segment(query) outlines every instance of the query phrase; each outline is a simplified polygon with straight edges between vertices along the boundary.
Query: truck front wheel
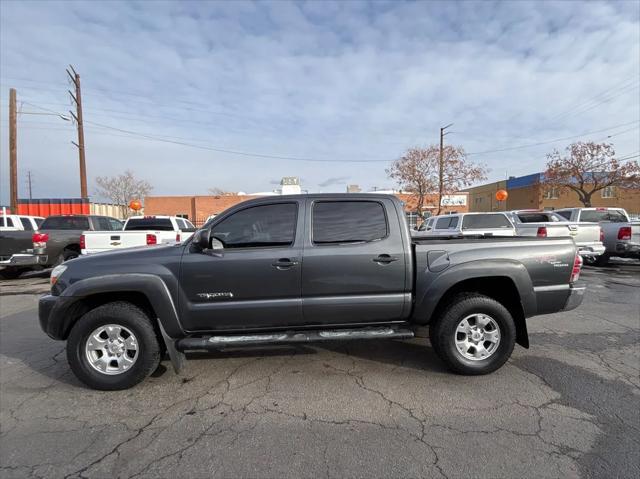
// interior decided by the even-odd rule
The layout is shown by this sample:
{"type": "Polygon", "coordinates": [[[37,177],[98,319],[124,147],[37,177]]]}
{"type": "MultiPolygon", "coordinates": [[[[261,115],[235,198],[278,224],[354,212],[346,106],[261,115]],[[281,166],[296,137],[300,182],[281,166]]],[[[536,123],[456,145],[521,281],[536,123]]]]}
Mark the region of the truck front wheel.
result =
{"type": "Polygon", "coordinates": [[[143,380],[156,370],[160,361],[160,346],[150,318],[140,309],[131,303],[123,302],[112,302],[100,306],[90,311],[80,318],[72,328],[67,343],[67,359],[76,377],[91,388],[102,390],[118,390],[130,388],[143,380]]]}
{"type": "Polygon", "coordinates": [[[472,375],[488,374],[500,368],[509,358],[515,345],[516,333],[515,323],[510,313],[502,304],[487,296],[473,293],[464,293],[454,297],[430,324],[430,340],[435,351],[448,368],[459,374],[472,375]]]}

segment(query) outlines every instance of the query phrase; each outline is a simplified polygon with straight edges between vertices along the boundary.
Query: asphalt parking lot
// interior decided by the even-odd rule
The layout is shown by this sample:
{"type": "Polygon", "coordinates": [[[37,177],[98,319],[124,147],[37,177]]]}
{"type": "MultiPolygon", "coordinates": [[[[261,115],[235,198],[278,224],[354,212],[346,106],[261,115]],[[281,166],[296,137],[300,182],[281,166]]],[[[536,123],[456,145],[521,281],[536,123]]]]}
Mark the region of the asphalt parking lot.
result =
{"type": "Polygon", "coordinates": [[[364,341],[331,345],[252,349],[191,356],[184,374],[176,377],[166,360],[153,376],[132,390],[105,393],[87,389],[74,378],[66,363],[64,344],[47,338],[37,324],[37,297],[48,288],[44,275],[0,283],[0,335],[1,399],[0,474],[2,478],[23,477],[461,477],[640,477],[640,263],[614,263],[609,268],[583,270],[589,291],[581,308],[571,312],[533,318],[529,323],[531,349],[517,347],[510,362],[495,374],[482,377],[459,377],[445,371],[424,338],[402,341],[364,341]]]}

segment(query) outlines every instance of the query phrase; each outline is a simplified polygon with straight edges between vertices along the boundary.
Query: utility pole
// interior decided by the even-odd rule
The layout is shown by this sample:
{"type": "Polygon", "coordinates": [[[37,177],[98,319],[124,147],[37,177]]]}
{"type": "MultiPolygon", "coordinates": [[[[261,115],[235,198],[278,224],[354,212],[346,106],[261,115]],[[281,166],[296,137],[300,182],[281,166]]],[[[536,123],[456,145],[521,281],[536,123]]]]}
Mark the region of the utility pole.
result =
{"type": "Polygon", "coordinates": [[[32,200],[32,174],[31,170],[28,170],[27,175],[27,179],[29,195],[29,199],[32,200]]]}
{"type": "Polygon", "coordinates": [[[85,148],[83,126],[82,104],[81,95],[80,75],[74,70],[73,66],[69,65],[71,72],[67,69],[66,71],[75,87],[75,96],[73,92],[69,91],[71,97],[76,105],[76,113],[70,112],[70,113],[77,123],[78,135],[78,143],[72,142],[79,149],[79,164],[80,174],[81,196],[83,198],[88,198],[85,153],[85,148]]]}
{"type": "Polygon", "coordinates": [[[441,211],[441,206],[444,189],[444,136],[446,135],[445,130],[454,124],[449,124],[444,127],[440,127],[440,140],[439,163],[439,182],[438,201],[438,205],[437,214],[439,215],[441,211]]]}
{"type": "Polygon", "coordinates": [[[12,214],[17,214],[18,206],[18,193],[17,170],[17,111],[16,90],[13,88],[10,89],[9,112],[9,142],[10,184],[10,206],[12,214]]]}

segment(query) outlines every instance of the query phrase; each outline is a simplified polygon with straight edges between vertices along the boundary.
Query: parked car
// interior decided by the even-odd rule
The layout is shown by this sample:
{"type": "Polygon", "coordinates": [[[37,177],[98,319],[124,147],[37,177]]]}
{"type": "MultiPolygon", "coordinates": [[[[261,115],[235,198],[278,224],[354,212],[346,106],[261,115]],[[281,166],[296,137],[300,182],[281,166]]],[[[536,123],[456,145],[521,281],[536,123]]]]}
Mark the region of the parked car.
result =
{"type": "Polygon", "coordinates": [[[449,236],[453,235],[458,236],[480,235],[489,236],[516,236],[516,230],[514,225],[505,213],[499,212],[497,213],[467,213],[442,215],[430,217],[424,225],[424,228],[420,228],[411,234],[415,237],[444,236],[449,236]]]}
{"type": "Polygon", "coordinates": [[[177,372],[184,366],[184,352],[242,346],[336,340],[414,337],[416,327],[429,325],[432,347],[449,369],[462,374],[487,374],[501,367],[510,356],[516,342],[528,348],[526,317],[573,309],[581,303],[585,289],[577,283],[582,261],[571,238],[442,237],[412,240],[401,202],[395,196],[378,194],[327,194],[256,198],[231,207],[184,243],[83,256],[53,269],[51,294],[39,299],[40,327],[52,338],[67,341],[67,357],[72,370],[81,381],[93,388],[108,390],[130,388],[155,371],[166,349],[177,372]]]}
{"type": "Polygon", "coordinates": [[[80,244],[82,254],[89,254],[127,248],[179,242],[188,239],[195,230],[194,225],[184,218],[169,216],[135,216],[129,218],[125,223],[122,231],[115,232],[93,231],[84,231],[81,237],[80,244]]]}
{"type": "Polygon", "coordinates": [[[570,222],[562,216],[551,211],[527,210],[517,210],[509,213],[511,219],[515,226],[517,235],[522,236],[554,237],[571,236],[578,248],[579,253],[590,261],[594,261],[599,256],[605,252],[605,247],[603,243],[603,231],[598,223],[590,222],[570,222]]]}
{"type": "Polygon", "coordinates": [[[598,222],[603,231],[603,241],[606,251],[593,262],[597,265],[602,266],[607,264],[611,256],[635,258],[640,260],[640,222],[631,221],[626,211],[621,208],[592,208],[568,208],[554,211],[571,222],[598,222]]]}
{"type": "Polygon", "coordinates": [[[44,218],[35,216],[21,215],[8,215],[0,215],[0,231],[33,231],[38,229],[44,218]]]}

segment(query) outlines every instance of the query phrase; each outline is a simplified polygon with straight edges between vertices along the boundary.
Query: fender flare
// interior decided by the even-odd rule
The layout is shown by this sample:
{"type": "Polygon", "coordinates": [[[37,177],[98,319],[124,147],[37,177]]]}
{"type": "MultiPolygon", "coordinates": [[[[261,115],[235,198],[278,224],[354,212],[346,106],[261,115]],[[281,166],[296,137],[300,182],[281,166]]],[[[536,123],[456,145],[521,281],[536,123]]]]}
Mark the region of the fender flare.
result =
{"type": "Polygon", "coordinates": [[[536,298],[531,278],[525,266],[517,261],[505,259],[497,260],[477,260],[456,265],[444,271],[435,277],[423,294],[421,298],[417,299],[414,317],[418,318],[423,321],[428,322],[445,293],[456,285],[466,280],[496,277],[506,277],[513,282],[519,294],[519,299],[525,318],[535,315],[537,310],[536,298]]]}
{"type": "Polygon", "coordinates": [[[177,309],[166,283],[159,276],[151,274],[126,273],[124,274],[112,274],[92,277],[75,282],[61,292],[51,314],[51,323],[56,325],[54,336],[65,338],[72,326],[79,317],[74,312],[75,306],[84,299],[97,294],[125,292],[134,292],[143,294],[151,305],[160,323],[170,338],[179,338],[185,334],[179,319],[177,309]]]}

